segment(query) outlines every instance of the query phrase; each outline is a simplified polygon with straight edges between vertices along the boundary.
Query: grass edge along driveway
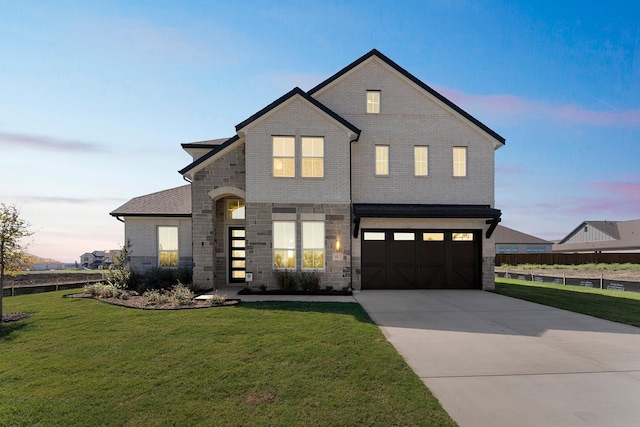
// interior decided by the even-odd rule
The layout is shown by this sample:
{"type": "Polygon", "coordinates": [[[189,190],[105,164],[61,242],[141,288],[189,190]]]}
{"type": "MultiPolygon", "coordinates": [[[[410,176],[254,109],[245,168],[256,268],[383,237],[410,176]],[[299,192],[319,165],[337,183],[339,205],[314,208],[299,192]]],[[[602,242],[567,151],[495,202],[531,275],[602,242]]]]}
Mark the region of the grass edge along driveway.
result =
{"type": "Polygon", "coordinates": [[[5,300],[5,311],[22,311],[34,313],[28,320],[0,325],[0,426],[179,425],[312,426],[412,426],[456,425],[359,305],[354,303],[243,303],[239,306],[175,311],[139,310],[113,306],[93,300],[61,298],[65,291],[12,297],[5,300]]]}
{"type": "Polygon", "coordinates": [[[496,287],[494,292],[503,295],[592,316],[633,326],[640,327],[640,293],[608,290],[604,289],[530,282],[512,279],[496,278],[496,287]]]}

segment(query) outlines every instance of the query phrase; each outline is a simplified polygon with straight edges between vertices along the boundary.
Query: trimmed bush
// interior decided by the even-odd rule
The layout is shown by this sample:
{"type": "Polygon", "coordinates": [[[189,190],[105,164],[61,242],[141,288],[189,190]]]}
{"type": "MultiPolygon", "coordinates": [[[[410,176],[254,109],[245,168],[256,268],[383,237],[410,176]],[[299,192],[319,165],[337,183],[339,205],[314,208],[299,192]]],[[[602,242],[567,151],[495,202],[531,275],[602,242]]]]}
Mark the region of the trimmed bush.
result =
{"type": "Polygon", "coordinates": [[[319,274],[315,271],[304,271],[299,273],[299,277],[300,287],[305,291],[310,292],[314,292],[320,290],[320,278],[319,274]]]}
{"type": "Polygon", "coordinates": [[[295,273],[287,270],[275,270],[274,275],[276,282],[277,286],[284,291],[295,291],[298,286],[296,275],[295,273]]]}

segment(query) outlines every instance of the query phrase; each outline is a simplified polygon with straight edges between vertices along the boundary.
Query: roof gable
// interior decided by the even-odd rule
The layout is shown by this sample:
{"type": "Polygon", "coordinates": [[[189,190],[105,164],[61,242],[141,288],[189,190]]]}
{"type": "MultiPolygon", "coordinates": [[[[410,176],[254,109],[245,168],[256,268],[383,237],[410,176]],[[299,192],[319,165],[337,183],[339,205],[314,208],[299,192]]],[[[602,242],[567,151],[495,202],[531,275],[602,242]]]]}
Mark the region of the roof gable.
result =
{"type": "Polygon", "coordinates": [[[249,125],[280,106],[289,100],[296,96],[299,96],[321,111],[332,119],[359,136],[361,130],[331,110],[323,104],[310,96],[298,87],[295,88],[265,107],[242,122],[236,125],[236,131],[239,132],[249,125]]]}
{"type": "Polygon", "coordinates": [[[225,153],[236,143],[241,139],[236,135],[226,140],[227,141],[223,143],[212,148],[210,152],[202,156],[184,168],[178,171],[182,175],[193,174],[204,167],[208,162],[212,158],[220,153],[225,153]]]}
{"type": "Polygon", "coordinates": [[[374,56],[406,78],[417,86],[431,95],[464,118],[480,129],[501,144],[505,145],[505,139],[497,133],[472,116],[454,103],[400,66],[376,49],[373,49],[335,74],[308,91],[308,95],[313,96],[331,84],[367,61],[374,56]]]}
{"type": "Polygon", "coordinates": [[[501,225],[498,225],[495,232],[495,240],[496,244],[545,244],[552,245],[552,242],[515,230],[501,225]]]}

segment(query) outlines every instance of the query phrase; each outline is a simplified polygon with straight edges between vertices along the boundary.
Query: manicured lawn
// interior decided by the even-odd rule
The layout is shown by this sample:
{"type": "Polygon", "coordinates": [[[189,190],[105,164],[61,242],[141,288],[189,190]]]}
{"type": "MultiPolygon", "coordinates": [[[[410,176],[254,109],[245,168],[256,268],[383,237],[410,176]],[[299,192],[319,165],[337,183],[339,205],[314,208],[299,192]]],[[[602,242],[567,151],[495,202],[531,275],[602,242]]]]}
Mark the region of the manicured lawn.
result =
{"type": "Polygon", "coordinates": [[[496,278],[496,293],[580,313],[635,326],[640,327],[640,293],[596,289],[583,287],[536,283],[510,279],[496,278]]]}
{"type": "Polygon", "coordinates": [[[12,297],[4,299],[5,311],[33,312],[32,318],[0,326],[0,425],[5,426],[137,426],[193,425],[222,426],[324,426],[426,426],[455,425],[433,396],[387,341],[359,305],[339,303],[244,303],[239,306],[175,311],[149,311],[112,306],[94,300],[62,298],[63,292],[12,297]]]}

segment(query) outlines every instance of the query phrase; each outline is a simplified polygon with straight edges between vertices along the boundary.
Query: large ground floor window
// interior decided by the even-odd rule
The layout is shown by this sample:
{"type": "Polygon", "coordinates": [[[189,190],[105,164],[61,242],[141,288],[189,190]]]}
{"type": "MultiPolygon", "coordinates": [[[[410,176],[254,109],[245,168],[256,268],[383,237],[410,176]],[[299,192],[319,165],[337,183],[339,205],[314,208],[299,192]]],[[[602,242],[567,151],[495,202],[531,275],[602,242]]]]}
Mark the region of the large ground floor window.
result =
{"type": "Polygon", "coordinates": [[[178,226],[158,226],[158,266],[162,268],[177,268],[179,259],[178,244],[178,226]]]}

